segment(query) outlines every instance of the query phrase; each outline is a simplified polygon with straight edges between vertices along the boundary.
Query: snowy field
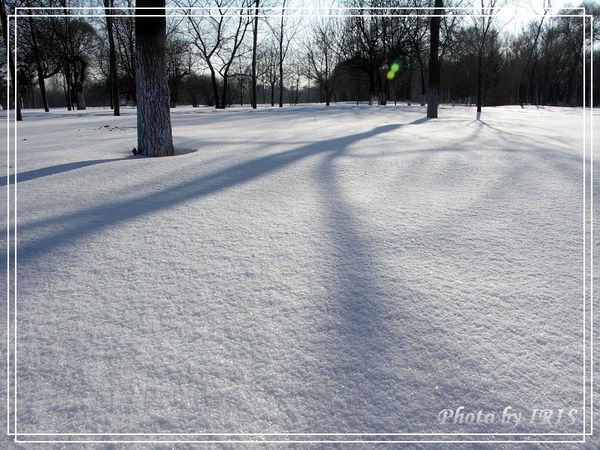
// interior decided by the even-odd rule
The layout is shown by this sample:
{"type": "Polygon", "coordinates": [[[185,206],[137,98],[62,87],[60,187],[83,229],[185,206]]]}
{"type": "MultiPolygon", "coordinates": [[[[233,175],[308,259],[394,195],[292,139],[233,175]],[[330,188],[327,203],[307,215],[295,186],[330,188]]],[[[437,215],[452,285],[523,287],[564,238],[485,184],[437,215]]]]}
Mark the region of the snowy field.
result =
{"type": "MultiPolygon", "coordinates": [[[[206,433],[232,434],[213,439],[390,440],[512,440],[520,434],[536,434],[528,440],[561,440],[569,437],[546,434],[579,434],[590,415],[583,406],[583,194],[582,109],[489,107],[477,121],[474,108],[443,106],[438,120],[426,120],[422,107],[312,106],[280,108],[178,109],[171,114],[177,157],[153,159],[132,156],[136,144],[135,111],[129,109],[116,119],[109,110],[27,112],[18,129],[18,209],[17,430],[28,440],[204,440],[206,433]],[[288,437],[269,433],[311,434],[288,437]]],[[[14,447],[5,436],[0,448],[37,449],[337,448],[598,449],[597,437],[584,444],[331,444],[113,444],[31,444],[14,447]]],[[[2,195],[6,202],[6,176],[2,176],[2,195]]]]}

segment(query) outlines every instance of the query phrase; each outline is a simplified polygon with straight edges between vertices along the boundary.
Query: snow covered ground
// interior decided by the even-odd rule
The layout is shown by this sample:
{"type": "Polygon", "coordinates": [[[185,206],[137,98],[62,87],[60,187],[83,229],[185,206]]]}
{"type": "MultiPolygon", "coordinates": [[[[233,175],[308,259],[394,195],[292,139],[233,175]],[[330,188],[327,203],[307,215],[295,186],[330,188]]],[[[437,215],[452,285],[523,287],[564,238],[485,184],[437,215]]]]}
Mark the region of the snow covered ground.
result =
{"type": "MultiPolygon", "coordinates": [[[[136,144],[135,111],[127,110],[117,119],[107,110],[28,112],[18,128],[18,209],[17,430],[26,440],[204,440],[206,433],[264,434],[256,439],[349,440],[511,440],[518,434],[537,434],[529,440],[561,440],[569,437],[542,434],[581,433],[586,413],[583,403],[583,158],[581,109],[488,107],[478,121],[473,108],[444,106],[438,120],[426,120],[423,107],[309,106],[283,108],[177,109],[171,114],[178,157],[147,159],[131,155],[136,144]],[[272,436],[268,433],[307,433],[311,436],[272,436]],[[450,436],[467,433],[488,433],[496,436],[450,436]],[[391,433],[416,433],[412,436],[385,436],[391,433]]],[[[597,437],[584,444],[395,444],[399,448],[597,449],[597,437]]],[[[31,444],[14,448],[208,448],[200,444],[31,444]]],[[[250,448],[371,448],[369,444],[252,444],[250,448]]],[[[239,440],[253,437],[236,435],[214,438],[239,440]]],[[[222,444],[214,448],[241,448],[242,444],[222,444]]],[[[2,176],[2,197],[6,199],[6,176],[2,176]]],[[[13,448],[6,437],[0,447],[13,448]]]]}

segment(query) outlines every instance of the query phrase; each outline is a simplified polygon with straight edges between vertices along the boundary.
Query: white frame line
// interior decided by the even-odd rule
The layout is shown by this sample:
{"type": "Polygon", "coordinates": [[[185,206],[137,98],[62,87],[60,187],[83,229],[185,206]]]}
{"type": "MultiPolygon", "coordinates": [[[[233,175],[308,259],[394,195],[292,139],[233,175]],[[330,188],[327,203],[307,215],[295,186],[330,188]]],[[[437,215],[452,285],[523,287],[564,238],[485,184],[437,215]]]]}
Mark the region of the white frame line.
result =
{"type": "MultiPolygon", "coordinates": [[[[17,328],[18,318],[17,309],[18,303],[17,299],[18,285],[17,275],[18,259],[18,232],[17,228],[18,220],[18,203],[17,182],[18,164],[17,160],[18,148],[18,123],[17,119],[18,97],[18,81],[14,80],[13,84],[14,90],[15,107],[14,132],[14,166],[13,175],[14,183],[13,187],[14,197],[14,229],[13,233],[14,245],[14,308],[13,312],[14,324],[14,347],[13,351],[14,357],[14,365],[13,369],[14,377],[14,383],[13,390],[14,402],[13,407],[14,423],[13,428],[15,436],[18,436],[17,425],[17,400],[18,396],[17,381],[17,356],[18,352],[17,345],[17,328]]],[[[14,56],[15,66],[13,70],[15,74],[17,73],[18,49],[17,16],[14,19],[15,28],[14,33],[14,56]]]]}
{"type": "MultiPolygon", "coordinates": [[[[591,50],[590,55],[593,63],[593,16],[585,13],[585,8],[577,7],[560,9],[582,10],[584,15],[554,13],[551,17],[583,18],[583,80],[584,84],[583,103],[583,173],[583,192],[584,276],[583,285],[584,314],[583,337],[584,376],[583,385],[583,433],[399,433],[18,433],[17,428],[17,226],[18,219],[17,210],[17,129],[16,110],[14,117],[14,185],[12,190],[14,194],[14,289],[13,323],[14,331],[14,386],[13,390],[14,402],[11,406],[10,389],[10,352],[11,348],[10,321],[11,312],[10,305],[10,192],[10,108],[7,114],[7,287],[7,434],[14,437],[14,442],[27,443],[160,443],[166,444],[179,443],[361,443],[481,443],[489,444],[500,443],[585,443],[586,437],[593,435],[593,315],[589,318],[590,324],[590,432],[587,431],[587,349],[586,318],[587,306],[586,285],[587,273],[586,226],[587,222],[586,171],[586,104],[585,93],[586,71],[585,40],[586,20],[590,17],[591,50]],[[62,441],[20,440],[18,436],[221,436],[244,436],[249,437],[284,436],[418,436],[522,436],[527,437],[550,436],[566,436],[581,437],[581,441],[569,440],[559,441],[543,440],[537,441],[526,439],[520,440],[486,441],[468,440],[435,440],[431,441],[419,440],[410,441],[406,440],[395,441],[389,440],[375,441],[343,440],[339,441],[327,440],[279,440],[269,441],[260,439],[243,441],[239,440],[199,440],[195,441],[103,440],[68,440],[62,441]],[[14,433],[10,429],[10,409],[13,405],[14,433]]],[[[31,10],[57,10],[66,9],[49,7],[39,8],[17,7],[14,14],[8,16],[9,37],[11,20],[14,20],[14,54],[17,61],[17,20],[20,11],[31,10]]],[[[593,214],[590,212],[590,315],[593,311],[593,214]]],[[[27,14],[30,17],[107,17],[103,14],[27,14]]],[[[491,14],[417,14],[410,17],[487,17],[491,14]]],[[[355,17],[391,17],[404,16],[399,14],[352,14],[333,16],[338,18],[355,17]]],[[[593,126],[590,133],[590,183],[593,181],[593,126]]],[[[286,12],[293,10],[354,10],[358,8],[285,8],[286,12]]],[[[366,10],[432,10],[434,7],[416,8],[362,8],[366,10]]],[[[593,85],[590,90],[590,126],[593,124],[593,85]]],[[[76,7],[69,10],[106,10],[102,7],[90,8],[76,7]]],[[[18,100],[18,82],[14,80],[14,100],[18,100]]],[[[590,206],[593,213],[593,186],[590,184],[590,206]]],[[[331,17],[331,13],[322,15],[301,15],[301,17],[331,17]]],[[[190,17],[190,14],[170,14],[166,17],[190,17]]],[[[478,8],[444,8],[448,10],[478,10],[478,8]]],[[[138,17],[134,14],[120,14],[113,17],[138,17]]],[[[10,83],[7,83],[7,100],[10,105],[10,83]]],[[[281,14],[257,15],[260,17],[279,17],[281,14]]],[[[10,41],[7,47],[7,64],[10,59],[10,41]]],[[[192,14],[193,17],[207,17],[211,14],[192,14]]],[[[115,8],[108,9],[135,10],[135,7],[115,8]]],[[[186,8],[187,10],[198,9],[205,11],[214,8],[186,8]]],[[[165,13],[143,17],[165,17],[165,13]]],[[[184,8],[164,8],[168,10],[180,10],[184,8]]],[[[591,75],[593,81],[593,64],[591,64],[591,75]]],[[[506,17],[496,13],[494,17],[506,17]]],[[[237,17],[243,14],[238,13],[231,15],[237,17]]],[[[256,17],[255,13],[247,16],[256,17]]]]}
{"type": "MultiPolygon", "coordinates": [[[[582,207],[583,215],[583,228],[582,232],[583,248],[583,275],[582,279],[583,289],[582,327],[583,335],[583,368],[583,387],[582,392],[583,400],[582,425],[584,435],[587,430],[587,413],[586,409],[587,401],[586,379],[587,375],[587,332],[586,334],[587,322],[586,318],[587,308],[586,296],[587,288],[587,275],[586,271],[587,263],[586,259],[587,251],[587,238],[586,234],[587,228],[587,219],[586,208],[587,204],[586,187],[586,176],[587,172],[586,161],[586,109],[585,92],[583,98],[583,109],[582,113],[583,117],[582,123],[583,143],[583,158],[582,156],[583,172],[582,180],[583,186],[583,203],[582,207]]],[[[582,50],[583,56],[582,60],[583,72],[583,86],[585,86],[586,78],[585,41],[586,43],[585,22],[585,15],[582,19],[583,32],[582,33],[582,50]]]]}
{"type": "MultiPolygon", "coordinates": [[[[6,284],[7,288],[6,297],[6,341],[7,345],[6,349],[6,407],[7,415],[6,420],[7,434],[11,435],[10,420],[10,414],[11,404],[10,400],[11,392],[10,386],[11,378],[11,370],[10,341],[11,337],[10,328],[10,312],[11,292],[10,285],[11,279],[10,275],[11,265],[10,241],[11,237],[10,229],[11,209],[10,169],[10,159],[11,139],[10,126],[11,122],[10,105],[10,90],[11,82],[6,82],[6,92],[8,107],[6,119],[6,127],[7,150],[6,171],[7,176],[6,183],[7,194],[6,203],[6,241],[7,245],[6,252],[6,284]]],[[[11,52],[10,39],[8,39],[6,57],[6,67],[10,68],[10,58],[11,52]]],[[[9,70],[8,79],[12,78],[9,70]]],[[[10,36],[10,32],[6,35],[10,36]]]]}
{"type": "Polygon", "coordinates": [[[590,355],[592,355],[590,362],[590,398],[592,418],[590,425],[590,436],[594,435],[594,422],[593,418],[594,410],[594,318],[594,86],[593,82],[594,78],[594,16],[590,15],[590,117],[590,208],[590,299],[590,355]]]}

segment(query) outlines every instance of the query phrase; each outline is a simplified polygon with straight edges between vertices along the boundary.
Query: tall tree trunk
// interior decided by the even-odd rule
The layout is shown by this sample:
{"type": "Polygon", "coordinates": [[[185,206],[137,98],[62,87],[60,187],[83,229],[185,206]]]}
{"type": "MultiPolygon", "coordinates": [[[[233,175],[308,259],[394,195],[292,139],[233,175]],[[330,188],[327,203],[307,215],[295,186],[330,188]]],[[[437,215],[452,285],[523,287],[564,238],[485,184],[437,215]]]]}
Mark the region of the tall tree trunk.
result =
{"type": "Polygon", "coordinates": [[[420,74],[421,94],[421,101],[420,105],[425,107],[426,101],[426,97],[427,93],[426,88],[425,73],[424,64],[420,64],[420,74]]]}
{"type": "Polygon", "coordinates": [[[86,110],[86,105],[84,96],[83,87],[80,83],[78,83],[77,94],[77,110],[86,110]]]}
{"type": "Polygon", "coordinates": [[[281,59],[279,69],[279,85],[280,89],[279,90],[279,107],[283,107],[283,97],[284,89],[283,78],[284,74],[283,67],[283,59],[281,59]]]}
{"type": "Polygon", "coordinates": [[[258,41],[259,5],[260,0],[255,0],[255,14],[253,32],[252,66],[252,108],[257,110],[257,49],[258,41]]]}
{"type": "Polygon", "coordinates": [[[412,89],[413,69],[413,65],[412,58],[409,60],[408,77],[407,81],[404,87],[404,94],[405,100],[408,100],[409,106],[412,104],[412,89]]]}
{"type": "Polygon", "coordinates": [[[136,63],[137,97],[137,121],[138,143],[137,153],[147,156],[165,156],[174,155],[169,103],[169,93],[166,66],[166,31],[165,0],[136,0],[137,13],[136,22],[136,63]],[[144,17],[162,13],[163,17],[144,17]],[[161,9],[143,9],[149,7],[153,7],[161,9]]]}
{"type": "Polygon", "coordinates": [[[279,88],[280,86],[279,95],[279,107],[283,107],[283,101],[284,83],[283,79],[284,75],[283,62],[284,64],[284,30],[285,20],[284,22],[285,14],[285,0],[284,0],[282,5],[281,16],[280,28],[279,45],[279,88]]]}
{"type": "Polygon", "coordinates": [[[271,83],[270,93],[271,95],[271,107],[273,107],[275,103],[275,83],[271,83]]]}
{"type": "Polygon", "coordinates": [[[34,58],[36,63],[36,69],[38,77],[38,85],[39,87],[43,105],[45,112],[50,112],[47,96],[45,82],[45,73],[42,64],[41,58],[39,54],[37,40],[35,36],[35,33],[32,27],[32,20],[30,17],[31,38],[32,38],[34,58]]]}
{"type": "Polygon", "coordinates": [[[113,107],[113,112],[114,116],[120,116],[119,89],[118,82],[117,61],[113,27],[113,10],[108,8],[114,7],[114,0],[104,0],[104,3],[106,15],[107,28],[109,43],[109,54],[110,76],[111,96],[113,107]]]}
{"type": "Polygon", "coordinates": [[[425,62],[423,61],[423,57],[420,50],[417,48],[416,54],[416,58],[418,63],[419,69],[419,77],[420,81],[421,93],[420,105],[425,107],[426,101],[426,92],[425,69],[425,62]]]}
{"type": "Polygon", "coordinates": [[[431,17],[430,28],[430,52],[429,75],[429,87],[427,109],[427,118],[438,118],[438,98],[440,78],[439,44],[440,25],[443,5],[443,0],[435,0],[435,16],[431,17]]]}
{"type": "Polygon", "coordinates": [[[84,84],[86,75],[87,63],[83,60],[80,61],[81,67],[80,71],[76,77],[76,81],[75,85],[77,89],[77,95],[76,99],[77,103],[77,110],[86,110],[86,105],[84,95],[84,84]]]}
{"type": "Polygon", "coordinates": [[[330,75],[329,70],[329,61],[327,53],[325,53],[325,76],[324,83],[326,99],[326,106],[330,106],[330,101],[332,94],[330,91],[330,87],[329,78],[330,75]]]}
{"type": "Polygon", "coordinates": [[[216,70],[213,68],[212,64],[208,64],[210,72],[211,84],[213,92],[215,108],[219,110],[220,104],[220,95],[218,83],[216,74],[216,70]]]}
{"type": "Polygon", "coordinates": [[[483,88],[482,85],[483,81],[482,77],[483,63],[483,49],[480,49],[478,53],[478,64],[477,81],[476,102],[477,112],[480,116],[482,109],[482,103],[483,101],[482,96],[482,92],[483,88]]]}
{"type": "Polygon", "coordinates": [[[38,84],[40,91],[41,96],[43,105],[45,112],[49,112],[50,111],[49,107],[49,103],[48,103],[46,90],[45,81],[43,70],[38,66],[37,70],[38,76],[38,84]]]}
{"type": "Polygon", "coordinates": [[[226,73],[223,79],[223,88],[221,94],[221,102],[219,106],[218,104],[218,109],[226,109],[228,101],[227,97],[228,85],[228,76],[226,73]]]}
{"type": "Polygon", "coordinates": [[[72,112],[73,106],[73,89],[72,85],[71,76],[70,63],[66,62],[64,70],[65,85],[65,94],[67,105],[67,110],[72,112]]]}

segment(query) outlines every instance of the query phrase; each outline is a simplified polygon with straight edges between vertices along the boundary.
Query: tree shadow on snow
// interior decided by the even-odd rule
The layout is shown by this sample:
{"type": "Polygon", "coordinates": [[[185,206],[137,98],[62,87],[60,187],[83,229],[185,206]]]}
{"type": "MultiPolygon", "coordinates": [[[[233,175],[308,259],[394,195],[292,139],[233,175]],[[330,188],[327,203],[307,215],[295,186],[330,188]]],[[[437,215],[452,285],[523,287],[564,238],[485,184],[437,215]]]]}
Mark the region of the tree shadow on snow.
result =
{"type": "MultiPolygon", "coordinates": [[[[378,253],[380,246],[369,234],[369,227],[347,198],[334,165],[336,158],[356,157],[347,153],[348,147],[340,147],[336,152],[328,152],[322,161],[318,178],[325,217],[323,228],[329,231],[330,244],[337,254],[330,267],[336,272],[327,297],[329,304],[318,334],[321,339],[315,349],[322,363],[324,377],[333,373],[331,384],[335,386],[335,395],[330,399],[316,399],[312,409],[326,409],[327,400],[339,404],[341,428],[335,432],[356,432],[387,433],[444,431],[438,428],[437,413],[451,405],[460,405],[455,402],[475,403],[484,398],[493,398],[486,405],[505,405],[499,394],[490,395],[494,390],[493,380],[501,374],[487,373],[496,363],[493,354],[481,355],[448,345],[447,331],[428,316],[435,316],[434,306],[409,282],[402,278],[402,269],[395,278],[378,253]],[[442,386],[448,373],[458,374],[464,371],[480,374],[482,380],[475,391],[469,386],[453,393],[435,390],[442,386]],[[414,403],[418,402],[429,401],[427,405],[414,403]]],[[[517,159],[509,175],[489,189],[496,192],[513,187],[521,172],[531,171],[533,163],[539,162],[563,174],[576,173],[577,158],[567,153],[535,153],[529,148],[514,150],[533,157],[524,165],[517,159]]],[[[417,172],[428,166],[429,158],[435,153],[460,150],[433,148],[429,150],[402,151],[401,155],[418,153],[423,155],[415,168],[403,167],[404,173],[417,172]]],[[[427,229],[418,232],[426,236],[445,236],[444,231],[453,225],[449,216],[428,225],[427,229]]],[[[396,253],[403,252],[402,230],[398,230],[399,242],[390,241],[396,253]]],[[[315,432],[332,432],[324,422],[309,430],[315,432]]],[[[499,424],[497,429],[487,426],[477,432],[506,432],[499,424]]],[[[473,199],[473,210],[488,198],[484,195],[473,199]]],[[[514,407],[531,408],[530,404],[521,405],[514,403],[514,407]]],[[[448,158],[446,165],[456,163],[455,158],[448,158]]],[[[425,123],[426,118],[412,123],[425,123]]],[[[510,398],[511,392],[500,393],[510,398]]]]}
{"type": "MultiPolygon", "coordinates": [[[[20,172],[16,174],[17,183],[20,183],[58,174],[91,166],[118,161],[125,159],[130,159],[130,157],[126,158],[102,159],[82,161],[60,164],[48,167],[45,167],[24,172],[20,172]]],[[[2,176],[0,179],[0,185],[7,185],[7,176],[2,176]]],[[[9,179],[10,184],[15,184],[15,175],[12,174],[9,179]]]]}
{"type": "MultiPolygon", "coordinates": [[[[236,164],[224,169],[184,182],[173,185],[161,191],[140,196],[136,198],[119,201],[115,199],[111,202],[88,208],[84,210],[52,219],[46,219],[18,226],[21,231],[44,229],[51,225],[62,231],[33,242],[24,242],[19,246],[20,260],[39,257],[57,247],[95,233],[105,228],[117,226],[121,223],[141,218],[188,201],[224,191],[260,178],[307,158],[321,154],[335,153],[359,141],[399,129],[401,124],[382,126],[369,131],[319,142],[282,152],[268,155],[236,164]]],[[[19,181],[40,177],[114,160],[99,160],[89,162],[64,164],[49,168],[36,170],[31,173],[19,174],[19,181]]]]}

